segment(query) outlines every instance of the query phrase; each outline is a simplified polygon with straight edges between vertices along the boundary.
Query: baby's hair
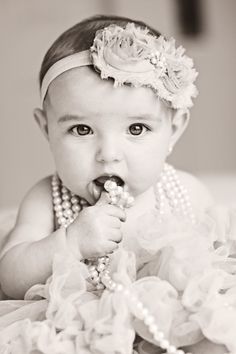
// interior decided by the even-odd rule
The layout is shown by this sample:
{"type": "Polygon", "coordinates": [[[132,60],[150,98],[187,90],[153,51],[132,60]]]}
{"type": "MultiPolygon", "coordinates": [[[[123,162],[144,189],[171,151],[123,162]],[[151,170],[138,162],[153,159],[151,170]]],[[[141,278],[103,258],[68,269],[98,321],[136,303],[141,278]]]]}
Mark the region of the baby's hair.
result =
{"type": "Polygon", "coordinates": [[[101,15],[97,15],[88,18],[78,23],[61,34],[58,38],[52,45],[47,52],[43,60],[41,67],[39,78],[40,87],[41,87],[42,81],[46,73],[52,65],[61,59],[70,55],[89,49],[92,45],[97,31],[105,28],[112,24],[115,24],[121,27],[125,27],[127,23],[132,22],[143,29],[147,28],[151,34],[157,37],[161,35],[158,31],[141,21],[135,20],[129,18],[110,15],[109,16],[101,15]]]}

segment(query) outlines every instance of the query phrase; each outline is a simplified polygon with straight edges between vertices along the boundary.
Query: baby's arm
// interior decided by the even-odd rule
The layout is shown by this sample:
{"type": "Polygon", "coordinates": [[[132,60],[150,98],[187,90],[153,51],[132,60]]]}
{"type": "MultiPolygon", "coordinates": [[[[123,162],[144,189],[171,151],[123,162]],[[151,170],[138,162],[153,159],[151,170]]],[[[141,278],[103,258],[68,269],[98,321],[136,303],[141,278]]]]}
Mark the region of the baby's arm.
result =
{"type": "Polygon", "coordinates": [[[44,283],[51,272],[52,260],[55,253],[64,249],[65,243],[64,231],[62,229],[54,232],[54,225],[50,185],[50,178],[45,178],[35,185],[28,193],[24,199],[20,207],[15,227],[8,236],[8,239],[3,251],[0,263],[0,281],[3,291],[9,296],[15,298],[23,298],[26,290],[36,283],[44,283]]]}
{"type": "Polygon", "coordinates": [[[55,253],[61,252],[66,248],[75,254],[77,258],[81,259],[99,257],[111,252],[115,250],[122,238],[121,227],[121,222],[125,220],[125,212],[117,206],[109,204],[105,191],[95,205],[88,207],[81,211],[76,219],[69,226],[66,231],[62,228],[54,232],[54,223],[50,183],[50,177],[38,183],[26,196],[21,206],[15,227],[9,235],[7,243],[1,257],[0,264],[0,281],[3,291],[9,296],[15,298],[23,298],[26,291],[32,286],[37,283],[45,283],[46,279],[50,276],[52,269],[52,263],[55,253]]]}

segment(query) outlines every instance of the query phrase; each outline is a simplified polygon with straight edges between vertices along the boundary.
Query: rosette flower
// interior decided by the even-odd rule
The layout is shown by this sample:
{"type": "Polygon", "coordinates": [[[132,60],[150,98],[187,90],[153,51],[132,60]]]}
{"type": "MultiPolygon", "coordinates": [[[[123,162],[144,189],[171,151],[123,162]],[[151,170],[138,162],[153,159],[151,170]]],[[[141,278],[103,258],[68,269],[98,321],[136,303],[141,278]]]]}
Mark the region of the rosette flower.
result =
{"type": "Polygon", "coordinates": [[[150,87],[158,97],[164,100],[170,107],[178,109],[186,109],[192,106],[192,97],[197,96],[197,90],[194,84],[197,74],[196,70],[193,67],[193,61],[185,55],[183,47],[175,48],[175,39],[166,40],[163,36],[157,37],[150,34],[148,30],[137,27],[132,23],[128,23],[125,29],[116,25],[111,25],[104,29],[97,32],[93,45],[90,50],[94,67],[99,71],[102,79],[113,78],[115,86],[120,86],[124,84],[128,84],[135,87],[150,87]]]}

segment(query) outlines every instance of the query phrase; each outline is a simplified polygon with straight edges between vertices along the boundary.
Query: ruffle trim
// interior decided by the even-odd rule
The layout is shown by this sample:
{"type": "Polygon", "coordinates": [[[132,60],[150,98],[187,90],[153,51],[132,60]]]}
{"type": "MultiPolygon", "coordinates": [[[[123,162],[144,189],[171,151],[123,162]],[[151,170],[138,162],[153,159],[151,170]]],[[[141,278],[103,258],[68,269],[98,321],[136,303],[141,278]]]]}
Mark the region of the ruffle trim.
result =
{"type": "Polygon", "coordinates": [[[26,354],[36,350],[46,354],[62,353],[71,354],[79,353],[88,354],[133,354],[136,347],[135,338],[140,338],[150,343],[156,344],[143,322],[139,312],[132,302],[132,294],[138,298],[148,308],[169,341],[178,347],[182,347],[200,342],[204,337],[215,343],[224,345],[231,354],[236,353],[236,343],[235,339],[236,327],[236,211],[219,208],[210,209],[207,215],[202,216],[194,227],[186,220],[165,220],[162,225],[158,224],[155,212],[144,215],[135,235],[132,235],[139,246],[140,251],[138,255],[127,248],[118,250],[111,259],[111,271],[115,281],[124,285],[131,295],[127,297],[121,292],[115,292],[95,290],[88,280],[89,273],[85,264],[76,260],[71,254],[59,254],[55,256],[52,275],[45,285],[35,285],[26,293],[24,301],[1,301],[0,306],[0,337],[1,349],[6,353],[26,354]],[[142,262],[136,258],[141,256],[142,262]]]}

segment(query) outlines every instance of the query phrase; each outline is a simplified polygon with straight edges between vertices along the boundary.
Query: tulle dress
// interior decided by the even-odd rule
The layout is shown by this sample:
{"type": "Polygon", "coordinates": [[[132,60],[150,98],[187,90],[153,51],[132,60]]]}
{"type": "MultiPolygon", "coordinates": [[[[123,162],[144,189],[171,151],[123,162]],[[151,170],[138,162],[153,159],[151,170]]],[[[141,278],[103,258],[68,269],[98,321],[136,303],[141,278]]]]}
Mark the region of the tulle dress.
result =
{"type": "Polygon", "coordinates": [[[142,354],[161,353],[143,318],[139,308],[134,305],[133,298],[138,299],[150,312],[167,339],[179,349],[200,342],[204,337],[215,343],[224,344],[227,353],[236,354],[236,210],[215,206],[203,214],[197,215],[197,221],[194,225],[182,217],[168,216],[159,224],[157,211],[153,210],[143,215],[131,235],[122,241],[119,250],[111,256],[110,271],[115,281],[123,286],[124,291],[96,290],[88,280],[88,270],[85,264],[66,251],[55,255],[52,274],[45,284],[38,284],[29,289],[23,301],[5,300],[0,302],[0,353],[25,354],[29,353],[62,354],[142,354]],[[145,351],[145,343],[150,343],[148,351],[145,351]]]}

